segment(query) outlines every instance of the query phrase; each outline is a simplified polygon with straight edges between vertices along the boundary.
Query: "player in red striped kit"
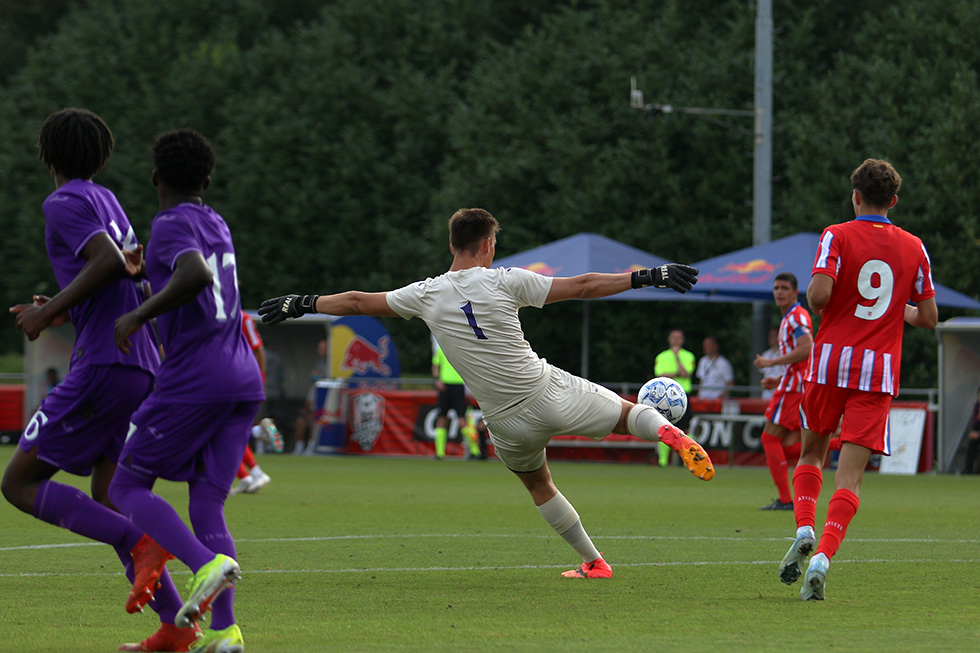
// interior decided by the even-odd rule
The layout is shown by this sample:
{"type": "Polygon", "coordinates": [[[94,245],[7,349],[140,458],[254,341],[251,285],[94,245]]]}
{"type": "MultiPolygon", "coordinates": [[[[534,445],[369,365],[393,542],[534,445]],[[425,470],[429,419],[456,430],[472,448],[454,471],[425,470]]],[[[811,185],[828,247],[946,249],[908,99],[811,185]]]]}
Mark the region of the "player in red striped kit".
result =
{"type": "MultiPolygon", "coordinates": [[[[256,493],[271,482],[271,477],[261,469],[256,460],[250,446],[246,445],[242,462],[236,475],[240,482],[231,490],[230,494],[244,493],[256,493]]],[[[243,320],[242,329],[250,347],[258,362],[264,385],[266,376],[266,370],[264,344],[253,319],[243,311],[242,316],[243,320]]],[[[252,429],[252,436],[270,443],[276,452],[281,452],[283,448],[283,439],[272,419],[263,417],[252,429]]]]}
{"type": "Polygon", "coordinates": [[[788,272],[776,274],[773,284],[773,294],[775,302],[783,314],[778,333],[778,346],[779,356],[772,358],[757,356],[754,363],[757,368],[762,369],[774,366],[785,366],[784,374],[780,379],[766,411],[766,422],[761,440],[767,463],[778,492],[778,499],[761,510],[793,510],[793,502],[787,471],[787,454],[799,452],[800,431],[801,425],[799,409],[802,396],[803,376],[813,341],[810,313],[798,302],[798,282],[796,276],[788,272]]]}
{"type": "Polygon", "coordinates": [[[816,502],[822,487],[821,467],[829,445],[829,435],[840,427],[841,446],[833,494],[829,503],[827,517],[816,551],[809,563],[800,595],[801,600],[823,600],[830,560],[836,553],[859,506],[859,493],[865,467],[872,453],[890,454],[888,417],[893,395],[898,393],[904,324],[931,329],[936,325],[938,316],[928,254],[921,240],[891,223],[886,213],[897,204],[901,178],[889,162],[868,158],[851,175],[854,220],[826,228],[821,236],[807,295],[809,305],[822,320],[811,352],[804,383],[801,457],[793,475],[797,537],[780,565],[780,580],[791,585],[802,574],[801,564],[814,548],[816,502]]]}

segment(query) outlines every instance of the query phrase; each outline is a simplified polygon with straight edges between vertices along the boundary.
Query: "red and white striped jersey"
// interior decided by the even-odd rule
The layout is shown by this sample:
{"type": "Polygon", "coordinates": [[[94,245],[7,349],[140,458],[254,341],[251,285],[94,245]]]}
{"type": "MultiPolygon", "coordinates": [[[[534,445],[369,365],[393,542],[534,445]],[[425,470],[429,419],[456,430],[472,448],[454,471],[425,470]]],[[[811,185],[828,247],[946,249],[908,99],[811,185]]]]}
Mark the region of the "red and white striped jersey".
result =
{"type": "Polygon", "coordinates": [[[824,311],[811,353],[806,376],[806,381],[872,392],[898,394],[905,306],[908,301],[918,302],[935,296],[928,253],[920,239],[896,226],[881,215],[862,215],[851,221],[826,228],[821,236],[812,272],[827,275],[834,279],[833,291],[824,311]]]}
{"type": "MultiPolygon", "coordinates": [[[[812,335],[812,324],[809,312],[797,302],[788,309],[781,320],[778,332],[778,339],[779,355],[784,356],[796,348],[799,338],[805,335],[812,335]]],[[[802,360],[795,363],[788,365],[776,390],[786,392],[802,392],[803,377],[807,367],[807,360],[802,360]]]]}

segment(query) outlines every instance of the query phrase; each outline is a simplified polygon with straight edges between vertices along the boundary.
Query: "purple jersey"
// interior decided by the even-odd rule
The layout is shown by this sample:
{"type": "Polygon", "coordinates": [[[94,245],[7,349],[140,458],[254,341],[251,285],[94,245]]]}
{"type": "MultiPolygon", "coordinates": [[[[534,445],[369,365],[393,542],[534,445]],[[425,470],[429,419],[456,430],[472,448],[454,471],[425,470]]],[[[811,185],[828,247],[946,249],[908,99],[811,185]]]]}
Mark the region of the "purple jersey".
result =
{"type": "Polygon", "coordinates": [[[150,241],[146,249],[146,272],[153,289],[158,292],[168,284],[180,256],[195,251],[206,260],[213,274],[212,284],[200,292],[195,299],[172,311],[160,315],[157,319],[164,355],[153,396],[157,399],[187,403],[208,403],[218,401],[247,401],[264,399],[264,390],[258,365],[243,333],[235,254],[230,232],[224,220],[208,206],[185,203],[159,213],[153,220],[150,241]]]}
{"type": "MultiPolygon", "coordinates": [[[[46,247],[59,287],[65,288],[78,274],[88,261],[80,254],[94,236],[105,232],[122,249],[133,249],[138,244],[134,232],[124,212],[111,191],[89,180],[74,179],[48,196],[43,205],[46,227],[46,247]]],[[[127,356],[114,345],[114,322],[120,316],[138,307],[141,302],[142,288],[139,282],[123,275],[95,294],[69,310],[76,333],[71,365],[72,370],[95,364],[105,365],[118,364],[133,365],[154,374],[160,361],[148,329],[142,329],[130,338],[132,348],[127,356]]]]}

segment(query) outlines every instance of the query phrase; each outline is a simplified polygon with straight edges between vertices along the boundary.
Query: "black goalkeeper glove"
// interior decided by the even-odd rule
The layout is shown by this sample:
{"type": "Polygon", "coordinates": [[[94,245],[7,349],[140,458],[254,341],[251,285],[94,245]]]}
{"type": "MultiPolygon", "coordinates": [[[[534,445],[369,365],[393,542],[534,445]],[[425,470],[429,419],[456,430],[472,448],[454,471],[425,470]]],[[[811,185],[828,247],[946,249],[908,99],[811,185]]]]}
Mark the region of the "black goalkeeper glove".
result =
{"type": "Polygon", "coordinates": [[[691,289],[697,282],[698,269],[688,265],[672,263],[663,265],[653,269],[646,269],[634,271],[631,276],[631,282],[632,288],[651,286],[662,289],[669,288],[682,294],[691,289]]]}
{"type": "Polygon", "coordinates": [[[258,312],[264,324],[275,325],[287,319],[298,318],[305,314],[316,313],[315,303],[319,295],[301,295],[292,294],[268,299],[261,303],[258,312]]]}

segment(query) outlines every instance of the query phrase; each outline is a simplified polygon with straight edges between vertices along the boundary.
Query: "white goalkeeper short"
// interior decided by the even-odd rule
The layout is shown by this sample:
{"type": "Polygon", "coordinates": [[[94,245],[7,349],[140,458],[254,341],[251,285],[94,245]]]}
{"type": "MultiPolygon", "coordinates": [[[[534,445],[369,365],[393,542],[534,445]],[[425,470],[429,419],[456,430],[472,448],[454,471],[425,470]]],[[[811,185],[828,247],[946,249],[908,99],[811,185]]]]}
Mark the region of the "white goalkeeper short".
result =
{"type": "Polygon", "coordinates": [[[622,399],[609,389],[550,365],[550,379],[543,393],[530,400],[527,406],[518,406],[516,412],[506,411],[503,417],[486,419],[489,434],[497,455],[508,468],[516,472],[532,472],[542,467],[546,459],[545,449],[552,437],[559,435],[578,435],[600,440],[609,435],[619,421],[622,411],[622,399]]]}

